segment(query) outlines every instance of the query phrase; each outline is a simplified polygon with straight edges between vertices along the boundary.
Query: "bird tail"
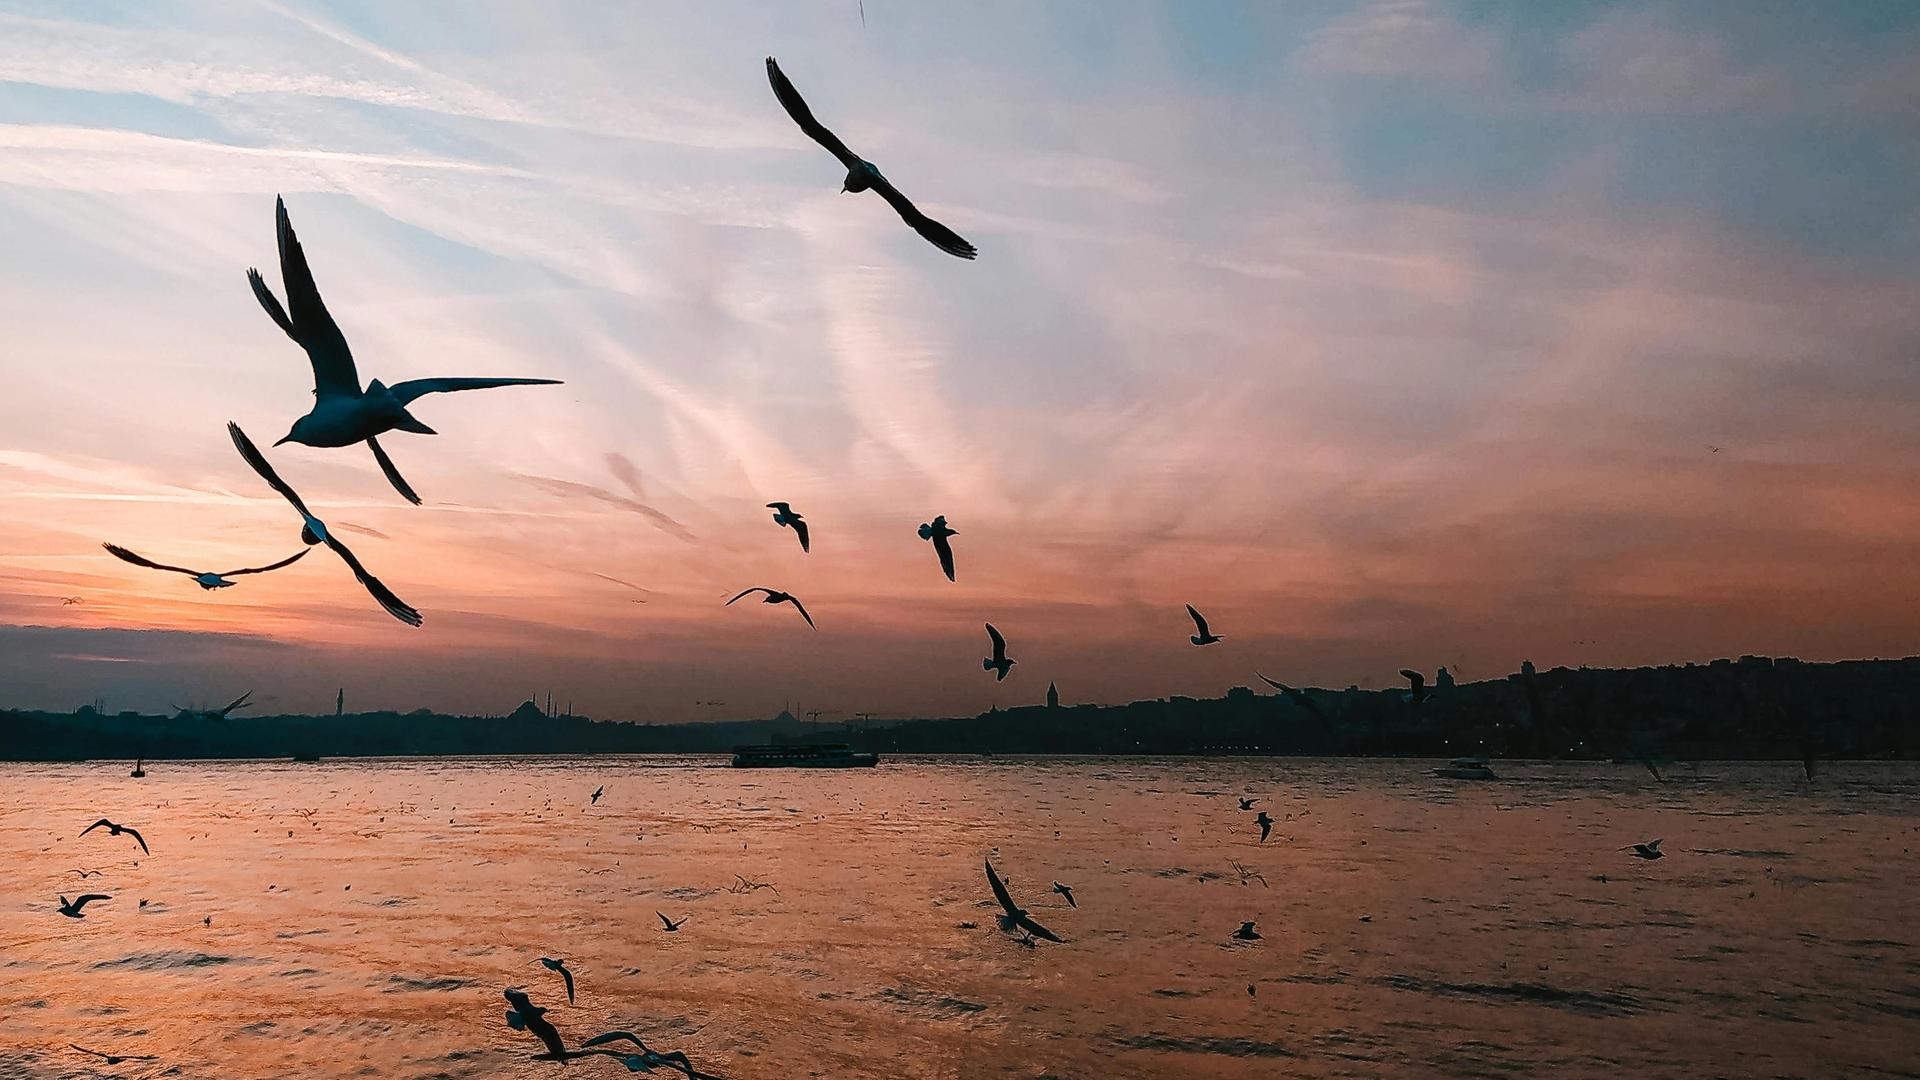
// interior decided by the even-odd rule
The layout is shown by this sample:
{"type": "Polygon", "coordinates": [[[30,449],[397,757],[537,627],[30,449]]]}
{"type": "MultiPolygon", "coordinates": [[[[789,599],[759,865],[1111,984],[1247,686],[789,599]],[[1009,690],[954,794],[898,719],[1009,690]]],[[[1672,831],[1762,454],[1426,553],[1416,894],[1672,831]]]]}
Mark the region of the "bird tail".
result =
{"type": "Polygon", "coordinates": [[[394,425],[397,430],[426,435],[437,435],[436,431],[419,420],[410,413],[402,409],[400,418],[394,425]]]}

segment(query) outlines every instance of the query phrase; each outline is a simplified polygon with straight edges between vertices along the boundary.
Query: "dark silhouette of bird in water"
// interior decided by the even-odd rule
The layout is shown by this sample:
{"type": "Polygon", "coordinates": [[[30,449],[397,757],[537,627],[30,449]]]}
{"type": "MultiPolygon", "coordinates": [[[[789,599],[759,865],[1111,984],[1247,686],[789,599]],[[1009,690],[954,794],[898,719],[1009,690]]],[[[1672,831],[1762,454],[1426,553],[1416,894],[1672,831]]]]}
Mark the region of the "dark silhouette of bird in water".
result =
{"type": "Polygon", "coordinates": [[[1410,681],[1410,691],[1403,697],[1403,701],[1414,704],[1422,703],[1430,697],[1430,693],[1425,686],[1425,678],[1421,672],[1411,669],[1401,669],[1400,674],[1410,681]]]}
{"type": "Polygon", "coordinates": [[[1052,890],[1064,897],[1070,907],[1077,908],[1077,903],[1074,897],[1072,887],[1063,884],[1056,881],[1052,885],[1052,890]]]}
{"type": "Polygon", "coordinates": [[[1262,936],[1255,929],[1255,921],[1246,921],[1230,936],[1239,940],[1260,940],[1262,936]]]}
{"type": "Polygon", "coordinates": [[[1058,943],[1064,943],[1062,939],[1030,918],[1027,912],[1014,903],[1005,884],[994,870],[989,859],[985,861],[985,870],[994,896],[1004,910],[998,918],[998,925],[1004,931],[1021,930],[1033,936],[1058,943]]]}
{"type": "Polygon", "coordinates": [[[653,1067],[670,1065],[683,1071],[690,1080],[702,1080],[707,1074],[700,1073],[692,1067],[685,1052],[675,1051],[662,1053],[651,1049],[634,1033],[626,1031],[611,1031],[591,1038],[581,1043],[582,1049],[597,1048],[618,1041],[630,1041],[639,1049],[639,1053],[623,1055],[615,1051],[604,1051],[621,1058],[630,1072],[650,1072],[653,1067]]]}
{"type": "Polygon", "coordinates": [[[985,628],[990,638],[993,652],[991,657],[983,659],[983,670],[991,670],[996,672],[996,681],[1004,680],[1010,670],[1017,662],[1007,657],[1005,639],[991,623],[986,623],[985,628]]]}
{"type": "Polygon", "coordinates": [[[81,1047],[76,1044],[69,1043],[70,1048],[80,1053],[100,1058],[107,1066],[116,1066],[123,1063],[133,1061],[153,1061],[159,1059],[152,1055],[116,1055],[81,1047]]]}
{"type": "Polygon", "coordinates": [[[762,602],[768,604],[791,603],[802,616],[810,627],[817,629],[810,615],[796,597],[788,593],[763,587],[752,587],[742,591],[727,602],[726,606],[730,606],[738,600],[754,592],[761,592],[766,594],[762,602]]]}
{"type": "Polygon", "coordinates": [[[244,460],[277,492],[290,503],[303,519],[302,540],[310,546],[324,543],[345,562],[356,578],[389,614],[408,625],[418,627],[424,622],[419,612],[403,601],[364,567],[345,544],[329,532],[325,523],[312,514],[296,492],[280,478],[272,466],[237,424],[229,422],[228,426],[231,438],[244,460]]]}
{"type": "Polygon", "coordinates": [[[604,786],[602,785],[593,792],[590,797],[590,805],[595,804],[603,797],[604,791],[604,786]]]}
{"type": "Polygon", "coordinates": [[[70,902],[63,894],[59,898],[59,914],[75,919],[84,918],[82,910],[87,904],[96,901],[106,901],[112,899],[108,894],[83,894],[70,902]]]}
{"type": "Polygon", "coordinates": [[[882,196],[909,226],[938,248],[952,255],[970,260],[976,257],[978,249],[946,226],[922,213],[881,174],[877,167],[854,154],[841,140],[817,120],[796,89],[780,69],[775,59],[769,55],[766,59],[767,74],[776,97],[803,132],[830,151],[848,171],[841,192],[874,191],[882,196]]]}
{"type": "Polygon", "coordinates": [[[810,542],[808,525],[800,514],[793,511],[787,502],[774,502],[765,505],[769,508],[775,510],[772,520],[777,524],[794,530],[804,553],[810,552],[810,542]]]}
{"type": "Polygon", "coordinates": [[[949,539],[952,535],[957,535],[957,531],[950,528],[944,515],[937,515],[932,522],[921,524],[918,529],[919,536],[923,539],[931,541],[936,551],[940,565],[946,577],[951,581],[955,581],[954,558],[949,539]]]}
{"type": "Polygon", "coordinates": [[[147,775],[144,769],[144,759],[137,759],[135,768],[129,774],[131,778],[143,778],[147,775]]]}
{"type": "Polygon", "coordinates": [[[662,913],[656,912],[663,924],[664,932],[676,932],[686,922],[689,917],[684,917],[677,922],[670,919],[662,913]]]}
{"type": "Polygon", "coordinates": [[[573,974],[565,965],[565,960],[545,957],[540,957],[535,961],[548,970],[559,973],[563,979],[569,1004],[573,1004],[575,1000],[575,987],[573,974]]]}
{"type": "Polygon", "coordinates": [[[255,268],[249,268],[247,278],[259,302],[276,324],[308,354],[315,382],[314,405],[275,445],[291,441],[314,447],[342,447],[366,440],[388,481],[412,504],[422,502],[374,438],[392,429],[430,435],[437,433],[412,415],[406,407],[422,395],[520,385],[554,385],[560,380],[523,378],[434,378],[403,381],[388,387],[376,378],[362,389],[353,358],[343,334],[324,305],[282,199],[276,197],[276,237],[287,304],[284,309],[255,268]]]}
{"type": "Polygon", "coordinates": [[[1261,831],[1260,843],[1264,843],[1270,834],[1274,822],[1266,811],[1262,810],[1257,816],[1256,821],[1261,831]]]}
{"type": "Polygon", "coordinates": [[[124,833],[134,838],[144,853],[151,853],[142,835],[134,828],[120,825],[103,818],[84,829],[80,836],[84,836],[95,829],[104,827],[108,829],[110,835],[117,836],[124,833]]]}
{"type": "Polygon", "coordinates": [[[1240,811],[1252,810],[1257,799],[1256,798],[1242,797],[1238,799],[1240,811]]]}
{"type": "Polygon", "coordinates": [[[1664,853],[1660,849],[1662,840],[1657,838],[1649,842],[1643,843],[1636,843],[1622,849],[1632,851],[1637,858],[1650,861],[1664,857],[1664,853]]]}
{"type": "Polygon", "coordinates": [[[1195,625],[1197,633],[1190,637],[1190,642],[1196,646],[1205,646],[1223,640],[1220,636],[1210,633],[1206,619],[1190,604],[1186,604],[1186,610],[1195,625]]]}
{"type": "Polygon", "coordinates": [[[237,583],[226,579],[233,577],[266,573],[292,564],[305,556],[310,549],[304,549],[285,559],[265,566],[216,572],[203,572],[155,562],[125,548],[111,543],[104,543],[103,547],[111,554],[125,562],[147,568],[183,574],[193,578],[202,589],[209,591],[233,586],[237,583]]]}
{"type": "Polygon", "coordinates": [[[569,1052],[556,1029],[544,1017],[547,1011],[544,1007],[534,1006],[524,992],[508,988],[503,994],[513,1007],[506,1013],[507,1024],[515,1030],[525,1030],[535,1035],[547,1047],[548,1057],[563,1060],[567,1058],[569,1052]]]}

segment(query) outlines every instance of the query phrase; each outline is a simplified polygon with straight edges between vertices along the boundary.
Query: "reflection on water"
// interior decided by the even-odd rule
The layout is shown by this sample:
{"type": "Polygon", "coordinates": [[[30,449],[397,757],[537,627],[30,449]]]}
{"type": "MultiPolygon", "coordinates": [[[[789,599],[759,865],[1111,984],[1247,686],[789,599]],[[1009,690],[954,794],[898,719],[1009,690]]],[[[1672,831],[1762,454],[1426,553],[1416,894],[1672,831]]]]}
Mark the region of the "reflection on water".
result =
{"type": "Polygon", "coordinates": [[[1920,1018],[1920,767],[1836,764],[1809,790],[1794,765],[1704,765],[1657,783],[1636,767],[1500,764],[1501,782],[1464,783],[1425,776],[1429,763],[1391,761],[1026,759],[899,761],[848,772],[730,771],[707,759],[616,759],[155,764],[137,781],[123,764],[0,767],[0,1075],[10,1077],[437,1078],[627,1075],[617,1062],[533,1063],[534,1041],[503,1023],[502,987],[524,986],[568,1039],[624,1027],[725,1077],[1741,1075],[1833,1076],[1913,1069],[1920,1018]],[[1019,902],[1068,943],[1028,948],[999,931],[980,861],[989,854],[1019,902]],[[154,851],[144,858],[128,837],[75,834],[103,814],[141,829],[154,851]],[[1266,845],[1234,796],[1257,795],[1277,824],[1266,845]],[[559,976],[532,961],[563,956],[578,979],[578,1006],[567,1007],[559,976]],[[55,912],[57,895],[111,894],[75,921],[55,912]],[[108,1067],[65,1046],[160,1057],[108,1067]],[[1619,849],[1657,836],[1668,857],[1643,863],[1619,849]],[[1050,890],[1055,880],[1073,887],[1078,909],[1050,890]],[[1251,918],[1263,940],[1228,937],[1251,918]],[[656,911],[688,923],[664,934],[656,911]]]}

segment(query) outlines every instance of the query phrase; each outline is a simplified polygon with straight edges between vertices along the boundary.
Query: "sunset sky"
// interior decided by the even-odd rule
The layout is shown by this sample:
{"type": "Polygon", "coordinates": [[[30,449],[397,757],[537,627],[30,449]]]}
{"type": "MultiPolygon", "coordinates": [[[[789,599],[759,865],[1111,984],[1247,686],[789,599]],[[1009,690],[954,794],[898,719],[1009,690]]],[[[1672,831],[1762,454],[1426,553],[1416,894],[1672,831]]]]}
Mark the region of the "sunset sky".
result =
{"type": "Polygon", "coordinates": [[[0,705],[155,710],[256,692],[264,711],[326,711],[343,685],[349,707],[498,712],[547,689],[596,717],[664,721],[801,711],[955,714],[1038,700],[1053,679],[1069,702],[1219,694],[1255,672],[1310,685],[1390,685],[1403,665],[1489,678],[1534,663],[1629,665],[1762,653],[1817,659],[1920,653],[1920,7],[1910,3],[898,3],[759,4],[25,3],[0,17],[0,705]],[[256,306],[243,272],[258,265],[279,290],[272,219],[280,192],[365,380],[465,374],[560,377],[567,385],[423,398],[414,411],[441,434],[382,440],[428,505],[403,504],[364,449],[273,448],[273,462],[427,623],[416,631],[384,615],[329,552],[215,594],[108,558],[101,541],[207,570],[263,563],[298,550],[298,519],[239,461],[222,427],[235,419],[265,446],[311,403],[307,359],[256,306]],[[876,196],[838,194],[843,171],[784,115],[764,76],[771,53],[831,128],[981,252],[970,264],[923,243],[876,196]],[[958,583],[948,584],[915,527],[943,512],[957,529],[958,583]],[[752,584],[798,593],[820,624],[814,634],[788,609],[722,602],[752,584]],[[981,668],[991,620],[1020,664],[1002,685],[981,668]],[[814,526],[811,556],[761,506],[786,499],[814,526]],[[1227,640],[1204,650],[1187,645],[1191,601],[1227,640]]]}

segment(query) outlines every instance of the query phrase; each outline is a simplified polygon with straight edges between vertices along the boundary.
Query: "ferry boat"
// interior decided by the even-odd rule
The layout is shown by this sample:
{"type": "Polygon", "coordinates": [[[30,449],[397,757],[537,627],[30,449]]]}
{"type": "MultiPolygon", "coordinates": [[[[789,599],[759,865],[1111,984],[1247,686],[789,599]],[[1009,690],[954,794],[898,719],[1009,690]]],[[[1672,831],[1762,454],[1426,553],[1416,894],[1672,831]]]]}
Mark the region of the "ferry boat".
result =
{"type": "Polygon", "coordinates": [[[1488,759],[1481,757],[1460,757],[1453,759],[1445,768],[1436,768],[1432,770],[1435,776],[1446,778],[1472,780],[1491,780],[1498,779],[1497,775],[1490,769],[1488,759]]]}
{"type": "Polygon", "coordinates": [[[872,767],[878,764],[878,755],[873,753],[853,753],[846,744],[777,744],[773,745],[743,745],[735,747],[731,766],[737,768],[796,767],[801,768],[853,768],[872,767]]]}

